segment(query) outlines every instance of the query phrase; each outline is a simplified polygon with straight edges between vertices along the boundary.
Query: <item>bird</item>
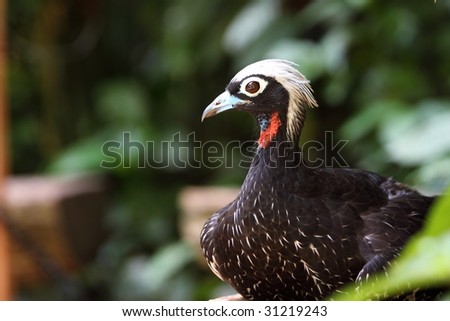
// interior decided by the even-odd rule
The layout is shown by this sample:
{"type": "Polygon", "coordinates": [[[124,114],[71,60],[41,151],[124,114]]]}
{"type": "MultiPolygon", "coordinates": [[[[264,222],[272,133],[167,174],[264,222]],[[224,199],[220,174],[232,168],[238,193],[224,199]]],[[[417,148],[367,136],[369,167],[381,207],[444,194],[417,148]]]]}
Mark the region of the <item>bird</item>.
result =
{"type": "Polygon", "coordinates": [[[422,195],[416,190],[393,179],[373,172],[345,167],[340,168],[309,166],[303,157],[299,142],[307,111],[318,106],[309,82],[293,62],[279,59],[268,59],[255,62],[243,68],[230,81],[223,92],[207,106],[202,115],[202,120],[228,110],[244,111],[254,116],[259,127],[259,136],[252,162],[236,198],[209,218],[204,225],[200,235],[200,244],[207,263],[212,272],[235,289],[246,300],[323,300],[350,282],[364,282],[370,276],[378,272],[385,272],[401,251],[408,239],[422,227],[427,212],[436,197],[422,195]]]}

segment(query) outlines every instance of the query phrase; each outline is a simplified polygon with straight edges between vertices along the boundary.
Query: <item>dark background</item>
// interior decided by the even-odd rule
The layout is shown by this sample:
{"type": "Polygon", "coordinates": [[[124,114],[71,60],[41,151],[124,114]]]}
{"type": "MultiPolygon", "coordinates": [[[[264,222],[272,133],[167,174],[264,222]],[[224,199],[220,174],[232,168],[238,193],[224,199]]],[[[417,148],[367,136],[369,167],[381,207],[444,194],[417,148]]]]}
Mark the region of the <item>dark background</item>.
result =
{"type": "MultiPolygon", "coordinates": [[[[209,271],[200,267],[190,248],[185,246],[177,228],[180,214],[176,196],[188,185],[218,185],[239,186],[246,172],[246,168],[209,168],[205,166],[176,166],[176,154],[168,152],[162,142],[170,142],[178,132],[182,141],[192,132],[199,143],[214,140],[224,143],[255,138],[255,125],[250,116],[239,113],[227,113],[201,124],[200,119],[203,109],[222,91],[231,77],[246,64],[264,58],[282,58],[294,61],[311,82],[320,107],[309,112],[302,140],[324,141],[326,131],[333,131],[334,140],[349,140],[341,152],[348,165],[382,173],[410,184],[428,194],[441,193],[450,180],[450,1],[394,1],[349,0],[345,1],[254,1],[227,0],[168,1],[15,0],[8,3],[8,74],[10,117],[11,171],[16,175],[93,172],[108,176],[113,181],[114,192],[104,224],[110,233],[93,261],[80,269],[74,276],[91,299],[177,300],[206,299],[223,293],[221,282],[209,271]],[[123,142],[124,132],[129,133],[131,141],[152,142],[156,147],[149,157],[163,156],[170,163],[168,167],[142,166],[145,156],[137,147],[130,152],[130,167],[101,168],[99,164],[106,159],[101,147],[108,141],[123,142]]],[[[19,288],[18,299],[60,299],[53,285],[44,283],[19,288]]]]}

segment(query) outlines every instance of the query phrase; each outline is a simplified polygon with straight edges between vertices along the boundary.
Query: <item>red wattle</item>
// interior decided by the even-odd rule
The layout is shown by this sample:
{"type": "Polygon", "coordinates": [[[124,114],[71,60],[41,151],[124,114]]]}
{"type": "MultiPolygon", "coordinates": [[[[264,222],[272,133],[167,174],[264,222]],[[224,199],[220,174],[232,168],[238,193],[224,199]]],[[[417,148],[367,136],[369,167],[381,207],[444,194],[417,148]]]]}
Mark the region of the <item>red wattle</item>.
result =
{"type": "Polygon", "coordinates": [[[260,147],[265,148],[269,145],[270,142],[276,135],[280,126],[281,126],[281,121],[279,117],[278,112],[274,112],[271,116],[269,123],[266,129],[262,131],[258,140],[258,143],[260,147]]]}

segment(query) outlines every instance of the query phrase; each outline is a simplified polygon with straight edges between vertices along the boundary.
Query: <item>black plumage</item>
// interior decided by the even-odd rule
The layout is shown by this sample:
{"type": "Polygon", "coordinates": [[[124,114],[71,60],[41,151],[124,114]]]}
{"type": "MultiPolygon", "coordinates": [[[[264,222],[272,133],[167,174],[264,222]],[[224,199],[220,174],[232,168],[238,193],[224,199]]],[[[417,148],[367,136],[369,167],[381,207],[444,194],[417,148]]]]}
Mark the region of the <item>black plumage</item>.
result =
{"type": "Polygon", "coordinates": [[[237,198],[212,216],[206,223],[201,234],[201,244],[205,258],[214,273],[232,286],[245,298],[260,300],[314,300],[324,298],[350,281],[362,281],[375,272],[383,271],[398,254],[410,236],[420,229],[427,211],[434,199],[420,194],[414,190],[390,178],[366,171],[344,168],[311,168],[304,161],[298,144],[307,108],[317,106],[308,82],[296,69],[294,64],[281,60],[262,60],[246,67],[233,78],[225,91],[204,111],[203,119],[228,109],[245,110],[254,115],[260,127],[258,146],[253,161],[237,198]]]}

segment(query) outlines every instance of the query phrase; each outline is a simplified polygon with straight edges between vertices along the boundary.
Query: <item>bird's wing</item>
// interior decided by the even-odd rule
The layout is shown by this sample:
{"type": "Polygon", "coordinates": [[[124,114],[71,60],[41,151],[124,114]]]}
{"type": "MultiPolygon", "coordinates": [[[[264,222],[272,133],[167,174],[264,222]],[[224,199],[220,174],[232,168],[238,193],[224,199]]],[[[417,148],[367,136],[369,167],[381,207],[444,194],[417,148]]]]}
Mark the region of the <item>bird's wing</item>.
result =
{"type": "Polygon", "coordinates": [[[410,236],[420,229],[427,211],[433,200],[394,180],[367,171],[351,169],[320,169],[311,175],[297,179],[298,186],[295,190],[295,195],[290,195],[291,206],[301,207],[314,214],[307,217],[316,222],[310,222],[309,226],[317,231],[323,230],[334,239],[341,240],[345,249],[341,255],[353,256],[365,264],[358,277],[365,277],[369,274],[383,269],[400,251],[410,236]]]}

